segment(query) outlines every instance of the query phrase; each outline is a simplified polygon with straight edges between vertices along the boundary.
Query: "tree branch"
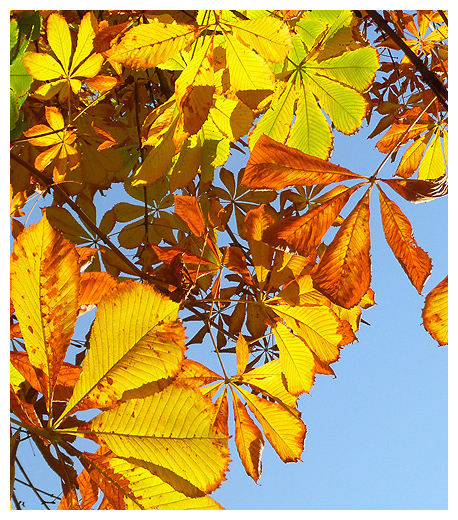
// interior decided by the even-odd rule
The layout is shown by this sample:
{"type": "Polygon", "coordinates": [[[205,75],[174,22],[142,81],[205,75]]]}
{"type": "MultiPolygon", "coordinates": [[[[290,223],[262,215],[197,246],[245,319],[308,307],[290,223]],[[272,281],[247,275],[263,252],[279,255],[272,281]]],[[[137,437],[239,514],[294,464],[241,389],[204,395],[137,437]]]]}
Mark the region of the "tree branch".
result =
{"type": "Polygon", "coordinates": [[[401,37],[399,37],[396,33],[388,24],[382,16],[376,10],[367,10],[368,15],[370,16],[377,26],[393,40],[405,54],[421,75],[424,80],[427,84],[434,92],[439,100],[446,110],[448,110],[448,106],[447,102],[448,98],[448,93],[447,89],[441,81],[437,77],[410,48],[401,37]]]}

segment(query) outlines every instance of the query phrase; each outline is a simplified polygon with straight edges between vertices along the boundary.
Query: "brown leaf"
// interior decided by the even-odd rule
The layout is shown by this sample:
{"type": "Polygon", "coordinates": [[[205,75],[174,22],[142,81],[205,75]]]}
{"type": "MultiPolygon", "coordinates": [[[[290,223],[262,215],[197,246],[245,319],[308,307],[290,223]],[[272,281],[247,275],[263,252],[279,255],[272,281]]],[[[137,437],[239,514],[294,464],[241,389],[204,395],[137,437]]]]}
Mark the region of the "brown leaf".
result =
{"type": "Polygon", "coordinates": [[[357,185],[342,192],[328,201],[313,208],[303,215],[285,218],[281,219],[265,230],[262,236],[263,241],[274,247],[290,252],[294,252],[302,256],[306,256],[313,253],[330,227],[338,216],[350,197],[360,185],[357,185]]]}
{"type": "Polygon", "coordinates": [[[353,173],[347,169],[316,157],[305,154],[299,150],[280,143],[263,134],[256,143],[252,151],[243,176],[242,185],[252,189],[272,189],[279,190],[293,186],[310,186],[318,184],[327,184],[349,180],[366,179],[366,177],[353,173]]]}
{"type": "Polygon", "coordinates": [[[202,213],[199,202],[196,197],[190,196],[184,196],[174,195],[175,203],[175,213],[182,221],[186,223],[189,228],[194,235],[199,237],[204,235],[206,230],[205,220],[202,213]]]}
{"type": "Polygon", "coordinates": [[[350,308],[358,304],[369,288],[371,277],[370,246],[369,209],[369,190],[368,190],[342,224],[332,242],[327,247],[316,269],[312,274],[314,286],[334,303],[346,308],[350,308]]]}
{"type": "Polygon", "coordinates": [[[432,262],[428,255],[422,248],[418,246],[414,238],[412,227],[409,221],[396,204],[387,197],[379,187],[381,216],[386,239],[395,256],[408,276],[411,282],[420,294],[425,283],[430,275],[432,268],[432,262]]]}
{"type": "Polygon", "coordinates": [[[408,201],[416,203],[427,202],[436,198],[444,196],[448,194],[448,176],[445,175],[437,179],[432,180],[404,179],[381,179],[384,183],[388,184],[391,188],[408,201]]]}

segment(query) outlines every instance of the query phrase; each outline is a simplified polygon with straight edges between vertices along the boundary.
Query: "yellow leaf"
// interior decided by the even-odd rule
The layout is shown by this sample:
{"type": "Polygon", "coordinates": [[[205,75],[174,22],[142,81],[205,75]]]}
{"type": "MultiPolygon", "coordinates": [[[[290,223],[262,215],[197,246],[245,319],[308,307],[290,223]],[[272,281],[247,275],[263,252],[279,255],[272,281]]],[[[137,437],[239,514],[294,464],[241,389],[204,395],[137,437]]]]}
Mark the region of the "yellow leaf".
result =
{"type": "MultiPolygon", "coordinates": [[[[103,63],[103,56],[99,54],[93,54],[88,58],[73,72],[73,76],[76,77],[92,78],[98,74],[103,63]]],[[[79,88],[75,90],[78,92],[79,88]]]]}
{"type": "Polygon", "coordinates": [[[14,245],[11,261],[11,296],[31,363],[36,369],[49,411],[55,384],[74,330],[78,309],[78,297],[80,281],[78,255],[74,246],[59,233],[52,228],[47,219],[45,214],[39,223],[33,225],[20,234],[14,245]]]}
{"type": "Polygon", "coordinates": [[[89,56],[93,49],[93,42],[97,28],[97,21],[92,11],[86,13],[83,17],[80,24],[78,33],[77,44],[72,60],[72,64],[70,72],[71,76],[75,70],[81,63],[85,59],[89,56]]]}
{"type": "Polygon", "coordinates": [[[291,38],[288,27],[282,20],[272,17],[261,17],[250,20],[239,20],[230,23],[233,35],[250,48],[253,49],[266,60],[276,63],[282,62],[287,56],[292,44],[291,38]]]}
{"type": "Polygon", "coordinates": [[[118,285],[117,290],[110,292],[99,302],[96,317],[92,329],[89,351],[84,361],[82,374],[75,386],[74,393],[60,419],[77,409],[98,408],[110,407],[122,399],[124,394],[141,386],[177,374],[184,352],[184,328],[177,319],[178,305],[154,290],[151,286],[130,282],[126,282],[118,285]]]}
{"type": "Polygon", "coordinates": [[[47,35],[49,44],[65,70],[69,69],[70,58],[72,49],[70,30],[69,30],[67,22],[64,17],[57,13],[53,13],[48,17],[47,24],[47,35]]]}
{"type": "Polygon", "coordinates": [[[244,404],[240,400],[234,390],[233,385],[230,385],[233,402],[235,425],[235,441],[237,449],[244,467],[248,475],[252,477],[255,482],[257,482],[262,472],[262,466],[261,457],[264,446],[264,440],[261,432],[249,415],[244,404]]]}
{"type": "Polygon", "coordinates": [[[340,348],[356,339],[348,322],[341,321],[333,310],[325,305],[308,305],[300,306],[278,305],[272,305],[271,308],[278,316],[282,318],[295,334],[299,336],[316,355],[321,360],[327,363],[335,362],[339,358],[340,348]]]}
{"type": "Polygon", "coordinates": [[[426,296],[424,308],[422,312],[423,324],[425,328],[436,341],[442,346],[448,343],[448,275],[426,296]]]}
{"type": "Polygon", "coordinates": [[[420,294],[425,283],[431,274],[432,266],[432,262],[428,255],[417,243],[413,235],[412,227],[409,221],[396,204],[386,196],[379,186],[380,204],[383,228],[387,242],[397,259],[409,278],[411,282],[420,294]]]}
{"type": "Polygon", "coordinates": [[[186,25],[171,23],[163,23],[153,19],[152,23],[138,25],[129,30],[118,45],[113,48],[113,52],[108,60],[120,63],[135,69],[144,69],[155,66],[168,60],[173,57],[196,39],[202,30],[202,28],[198,28],[191,25],[186,25]]]}
{"type": "Polygon", "coordinates": [[[248,361],[249,357],[249,347],[247,342],[241,332],[236,343],[237,372],[237,374],[244,374],[248,361]]]}
{"type": "Polygon", "coordinates": [[[273,399],[289,410],[293,414],[298,415],[299,413],[296,409],[297,397],[292,395],[286,389],[282,377],[280,360],[276,359],[242,374],[237,380],[248,385],[256,391],[260,391],[265,395],[273,399]]]}
{"type": "Polygon", "coordinates": [[[424,156],[419,168],[418,179],[425,180],[433,180],[443,176],[446,174],[446,165],[440,137],[438,132],[436,132],[425,152],[424,156]]]}
{"type": "Polygon", "coordinates": [[[306,427],[300,418],[296,417],[279,404],[260,398],[240,387],[237,387],[245,399],[249,407],[259,422],[268,440],[279,456],[284,462],[295,462],[299,460],[303,451],[306,431],[306,427]]]}
{"type": "MultiPolygon", "coordinates": [[[[118,509],[135,510],[173,509],[177,510],[194,509],[223,509],[218,503],[208,496],[200,496],[196,498],[191,498],[179,492],[150,471],[147,468],[115,456],[105,448],[101,448],[94,454],[85,454],[92,464],[89,473],[91,481],[98,483],[104,494],[109,500],[114,508],[118,509]]],[[[85,473],[85,469],[78,478],[85,473]]],[[[80,491],[82,487],[80,482],[80,491]]]]}
{"type": "Polygon", "coordinates": [[[65,71],[60,63],[57,62],[53,57],[48,54],[40,53],[28,53],[23,59],[27,72],[34,78],[41,81],[55,80],[65,76],[65,71]]]}
{"type": "MultiPolygon", "coordinates": [[[[109,447],[116,455],[133,462],[142,461],[154,465],[154,472],[173,487],[178,486],[186,481],[205,493],[209,493],[218,487],[224,477],[229,461],[227,439],[212,423],[214,406],[210,399],[189,387],[176,384],[171,384],[161,391],[142,399],[132,399],[113,409],[103,412],[91,421],[88,426],[81,427],[79,431],[91,437],[95,435],[98,440],[109,447]]],[[[61,430],[66,432],[79,433],[74,430],[61,430]]]]}
{"type": "Polygon", "coordinates": [[[369,288],[371,277],[370,249],[369,206],[369,190],[368,190],[342,224],[332,242],[327,247],[315,271],[312,275],[315,287],[334,303],[346,308],[350,308],[358,304],[369,288]]]}
{"type": "Polygon", "coordinates": [[[279,349],[279,354],[282,370],[286,380],[286,386],[289,392],[294,395],[299,395],[305,392],[309,392],[314,383],[315,369],[315,361],[312,353],[308,346],[300,337],[293,334],[286,326],[281,323],[277,323],[272,329],[279,349]]]}

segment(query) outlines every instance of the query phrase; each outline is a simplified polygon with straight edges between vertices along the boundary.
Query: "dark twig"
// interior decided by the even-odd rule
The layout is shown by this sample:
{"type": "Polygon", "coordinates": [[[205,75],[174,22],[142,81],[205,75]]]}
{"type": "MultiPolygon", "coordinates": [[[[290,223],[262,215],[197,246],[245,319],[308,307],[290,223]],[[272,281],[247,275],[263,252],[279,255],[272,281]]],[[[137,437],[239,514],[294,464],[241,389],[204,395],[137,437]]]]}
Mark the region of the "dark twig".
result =
{"type": "Polygon", "coordinates": [[[448,93],[447,89],[441,81],[437,77],[410,48],[400,36],[390,27],[382,16],[375,10],[366,11],[378,27],[394,41],[405,54],[421,75],[426,83],[430,86],[445,109],[448,110],[448,106],[447,102],[448,98],[448,93]]]}

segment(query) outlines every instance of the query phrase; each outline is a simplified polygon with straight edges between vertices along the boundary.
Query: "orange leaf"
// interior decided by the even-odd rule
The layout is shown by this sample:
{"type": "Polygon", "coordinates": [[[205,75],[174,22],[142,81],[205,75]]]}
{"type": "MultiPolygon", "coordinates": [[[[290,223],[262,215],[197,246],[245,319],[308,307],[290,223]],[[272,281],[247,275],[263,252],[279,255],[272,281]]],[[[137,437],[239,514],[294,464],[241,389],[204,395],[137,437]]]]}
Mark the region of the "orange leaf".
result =
{"type": "Polygon", "coordinates": [[[252,189],[273,189],[278,190],[293,186],[311,186],[317,184],[328,184],[348,180],[365,179],[366,177],[353,173],[347,169],[316,157],[305,154],[299,150],[280,143],[263,134],[256,143],[252,151],[243,176],[242,185],[252,189]]]}
{"type": "Polygon", "coordinates": [[[237,374],[244,374],[248,361],[249,357],[249,347],[247,342],[241,332],[236,343],[237,372],[237,374]]]}
{"type": "Polygon", "coordinates": [[[400,143],[406,144],[410,140],[433,127],[430,123],[420,123],[412,125],[405,123],[394,123],[388,131],[379,141],[376,146],[381,153],[389,153],[400,143]]]}
{"type": "Polygon", "coordinates": [[[250,210],[245,217],[245,226],[246,238],[248,242],[256,272],[258,283],[261,290],[272,267],[273,249],[262,241],[262,237],[265,230],[274,223],[274,218],[266,211],[264,203],[259,208],[250,210]]]}
{"type": "Polygon", "coordinates": [[[350,308],[358,304],[361,299],[369,289],[371,277],[369,212],[369,190],[368,190],[342,224],[332,242],[327,247],[315,271],[312,275],[314,286],[334,303],[346,308],[350,308]]]}
{"type": "Polygon", "coordinates": [[[332,224],[339,215],[351,195],[360,185],[351,188],[347,188],[343,191],[328,201],[313,208],[303,215],[299,216],[284,218],[275,223],[264,231],[262,238],[265,242],[274,247],[291,252],[295,252],[302,256],[306,256],[313,253],[332,224]]]}
{"type": "Polygon", "coordinates": [[[426,296],[424,308],[422,312],[423,324],[425,328],[436,341],[442,346],[448,343],[448,275],[426,296]]]}
{"type": "Polygon", "coordinates": [[[255,482],[257,482],[262,472],[262,466],[261,457],[264,446],[264,439],[260,430],[249,415],[244,404],[240,400],[231,385],[231,390],[233,402],[235,425],[235,442],[243,465],[248,475],[252,477],[255,482]]]}
{"type": "Polygon", "coordinates": [[[426,202],[448,194],[448,176],[445,175],[437,179],[431,180],[407,179],[380,179],[384,182],[405,199],[415,203],[426,202]]]}
{"type": "Polygon", "coordinates": [[[116,279],[108,273],[104,272],[91,272],[81,274],[81,283],[79,297],[79,305],[97,305],[104,294],[111,290],[111,289],[117,285],[116,279]]]}
{"type": "Polygon", "coordinates": [[[221,263],[229,269],[242,275],[243,280],[248,284],[252,286],[253,282],[250,272],[248,271],[245,257],[242,250],[236,246],[227,246],[221,263]]]}
{"type": "Polygon", "coordinates": [[[194,235],[199,237],[205,234],[206,228],[205,221],[197,198],[192,196],[184,196],[174,195],[175,203],[175,213],[182,221],[186,223],[189,228],[194,235]]]}
{"type": "Polygon", "coordinates": [[[420,294],[422,289],[432,270],[432,262],[428,255],[423,249],[419,247],[414,239],[412,227],[409,221],[396,204],[387,197],[383,191],[379,188],[382,222],[386,239],[394,254],[414,286],[420,294]]]}

